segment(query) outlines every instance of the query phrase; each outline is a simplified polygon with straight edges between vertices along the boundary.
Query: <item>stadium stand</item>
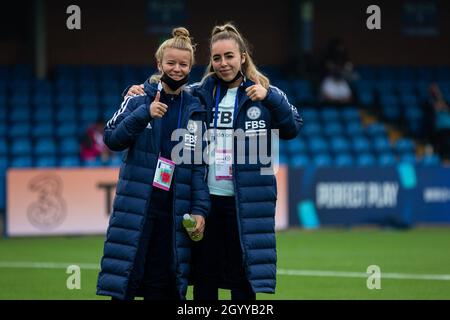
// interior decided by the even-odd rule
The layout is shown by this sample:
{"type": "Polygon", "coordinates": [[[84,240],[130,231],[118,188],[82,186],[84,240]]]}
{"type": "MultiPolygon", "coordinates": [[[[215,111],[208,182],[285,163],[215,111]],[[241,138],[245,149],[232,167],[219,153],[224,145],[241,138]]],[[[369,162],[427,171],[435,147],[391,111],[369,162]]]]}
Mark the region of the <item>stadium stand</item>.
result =
{"type": "MultiPolygon", "coordinates": [[[[361,77],[352,84],[357,100],[357,105],[341,106],[318,106],[312,83],[303,79],[281,79],[279,70],[274,67],[266,67],[262,70],[270,76],[273,83],[285,91],[291,102],[299,107],[305,123],[297,139],[280,142],[280,162],[294,167],[317,166],[351,167],[356,166],[392,166],[403,160],[425,166],[436,166],[442,162],[436,154],[424,153],[420,139],[426,138],[426,104],[428,97],[428,83],[433,80],[439,84],[446,99],[450,101],[450,67],[375,66],[361,65],[356,70],[361,77]]],[[[79,145],[81,135],[89,125],[99,119],[106,121],[114,114],[120,104],[122,90],[128,85],[141,82],[155,71],[151,67],[126,65],[122,66],[60,65],[56,67],[50,80],[38,81],[33,79],[30,65],[3,65],[0,69],[0,210],[5,208],[5,180],[7,168],[43,167],[118,166],[121,161],[121,154],[116,154],[105,164],[99,160],[83,161],[79,158],[79,145]]],[[[192,71],[191,82],[200,81],[205,67],[196,66],[192,71]]]]}

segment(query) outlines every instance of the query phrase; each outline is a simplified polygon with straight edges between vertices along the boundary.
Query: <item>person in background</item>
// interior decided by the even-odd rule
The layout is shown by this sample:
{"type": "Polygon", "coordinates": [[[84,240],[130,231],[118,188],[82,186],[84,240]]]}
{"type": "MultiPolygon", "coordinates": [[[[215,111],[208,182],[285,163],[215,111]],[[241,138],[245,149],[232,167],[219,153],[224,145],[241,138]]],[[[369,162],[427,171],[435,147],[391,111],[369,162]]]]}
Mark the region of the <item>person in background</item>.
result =
{"type": "Polygon", "coordinates": [[[89,127],[86,132],[82,138],[80,149],[80,156],[83,161],[92,161],[98,159],[100,159],[102,163],[106,163],[109,159],[111,155],[111,151],[107,148],[103,141],[103,136],[104,122],[101,120],[97,120],[94,124],[89,127]]]}
{"type": "Polygon", "coordinates": [[[439,87],[436,83],[432,83],[429,88],[431,97],[431,102],[433,114],[433,130],[432,139],[435,150],[446,165],[450,165],[450,108],[445,100],[439,87]]]}
{"type": "Polygon", "coordinates": [[[350,86],[339,71],[336,70],[332,73],[331,73],[324,78],[320,86],[319,101],[324,105],[344,105],[349,104],[353,102],[353,96],[352,91],[350,86]]]}

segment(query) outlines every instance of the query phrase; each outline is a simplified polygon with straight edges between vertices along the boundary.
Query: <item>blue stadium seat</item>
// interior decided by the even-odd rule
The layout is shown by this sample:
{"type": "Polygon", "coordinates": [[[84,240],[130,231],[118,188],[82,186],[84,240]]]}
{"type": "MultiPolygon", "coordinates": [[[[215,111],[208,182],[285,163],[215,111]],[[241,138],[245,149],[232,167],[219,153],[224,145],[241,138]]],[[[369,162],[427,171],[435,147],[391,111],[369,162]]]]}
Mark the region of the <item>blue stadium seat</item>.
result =
{"type": "Polygon", "coordinates": [[[31,156],[21,156],[19,157],[14,157],[11,162],[11,167],[14,168],[28,168],[33,167],[33,160],[31,156]]]}
{"type": "Polygon", "coordinates": [[[331,166],[333,162],[331,156],[328,154],[324,154],[324,153],[322,154],[318,154],[313,157],[313,164],[317,167],[322,167],[331,166]]]}
{"type": "Polygon", "coordinates": [[[349,140],[348,140],[341,136],[337,136],[332,138],[330,144],[330,148],[334,153],[347,152],[351,149],[349,140]]]}
{"type": "Polygon", "coordinates": [[[61,167],[80,167],[81,163],[81,162],[78,156],[65,156],[60,159],[60,163],[59,163],[61,167]]]}
{"type": "Polygon", "coordinates": [[[317,122],[319,121],[319,113],[317,110],[310,107],[306,107],[301,109],[300,114],[303,119],[306,122],[304,123],[317,122]]]}
{"type": "Polygon", "coordinates": [[[329,137],[332,137],[340,135],[343,135],[344,131],[343,127],[342,126],[339,122],[331,121],[331,120],[325,124],[323,128],[323,133],[329,137]]]}
{"type": "Polygon", "coordinates": [[[409,108],[412,106],[416,106],[416,108],[419,104],[419,101],[417,97],[414,93],[401,93],[399,98],[400,102],[405,108],[409,108]]]}
{"type": "Polygon", "coordinates": [[[364,133],[364,129],[362,126],[361,122],[357,121],[353,121],[348,123],[345,128],[346,134],[350,137],[361,135],[364,133]]]}
{"type": "Polygon", "coordinates": [[[418,107],[408,107],[404,112],[404,118],[407,128],[407,129],[411,136],[417,137],[422,136],[426,127],[424,121],[425,123],[425,118],[422,110],[418,107]]]}
{"type": "Polygon", "coordinates": [[[389,82],[393,80],[397,80],[396,72],[395,68],[391,66],[384,65],[379,67],[378,67],[377,71],[378,77],[378,79],[383,80],[379,82],[389,82]]]}
{"type": "Polygon", "coordinates": [[[25,123],[30,122],[31,118],[31,112],[27,105],[16,105],[12,110],[10,114],[10,119],[9,117],[10,122],[21,123],[25,123]]]}
{"type": "Polygon", "coordinates": [[[355,136],[351,138],[352,142],[352,146],[353,150],[355,153],[359,153],[366,152],[371,150],[371,145],[370,140],[362,136],[355,136]]]}
{"type": "Polygon", "coordinates": [[[279,157],[279,164],[285,164],[287,165],[289,161],[288,162],[288,157],[286,155],[282,154],[280,154],[279,157]]]}
{"type": "Polygon", "coordinates": [[[376,122],[374,123],[373,123],[368,126],[367,125],[366,131],[369,135],[374,136],[385,135],[387,134],[386,129],[383,124],[379,123],[380,122],[376,122]]]}
{"type": "Polygon", "coordinates": [[[333,122],[339,121],[339,114],[336,108],[332,107],[327,107],[323,109],[322,109],[320,113],[321,119],[322,119],[324,123],[333,122]]]}
{"type": "Polygon", "coordinates": [[[71,136],[77,136],[78,134],[78,126],[73,122],[66,122],[68,123],[63,123],[59,125],[56,129],[56,136],[59,138],[71,136]]]}
{"type": "Polygon", "coordinates": [[[74,96],[76,91],[76,83],[75,79],[69,78],[60,78],[56,80],[55,86],[55,90],[53,95],[53,99],[54,98],[59,96],[68,95],[74,96]]]}
{"type": "Polygon", "coordinates": [[[44,156],[40,157],[37,157],[36,161],[35,162],[35,167],[42,168],[57,167],[57,162],[56,157],[50,156],[44,156]]]}
{"type": "Polygon", "coordinates": [[[50,105],[42,105],[37,107],[33,114],[33,121],[36,123],[46,122],[49,121],[53,121],[54,117],[54,113],[50,105]]]}
{"type": "Polygon", "coordinates": [[[347,123],[355,122],[359,122],[360,120],[360,114],[356,107],[346,107],[342,110],[341,115],[342,119],[347,123]]]}
{"type": "Polygon", "coordinates": [[[375,101],[375,96],[372,90],[366,89],[361,89],[357,91],[358,102],[359,100],[360,105],[366,108],[373,106],[375,101]]]}
{"type": "Polygon", "coordinates": [[[79,104],[82,108],[91,109],[99,109],[100,107],[100,103],[97,95],[96,94],[92,94],[86,93],[83,92],[79,97],[79,104]]]}
{"type": "Polygon", "coordinates": [[[407,138],[401,138],[396,141],[395,146],[396,151],[400,154],[407,153],[414,153],[415,151],[415,146],[413,141],[407,138]]]}
{"type": "Polygon", "coordinates": [[[7,127],[5,123],[1,122],[1,119],[0,122],[0,138],[5,137],[6,137],[7,129],[7,127]]]}
{"type": "Polygon", "coordinates": [[[375,80],[377,77],[375,71],[375,67],[370,65],[358,65],[356,68],[357,72],[360,74],[362,79],[373,80],[375,80]]]}
{"type": "Polygon", "coordinates": [[[376,90],[379,94],[381,98],[382,97],[385,95],[393,95],[395,90],[395,82],[391,80],[386,79],[381,81],[375,82],[375,92],[376,90]]]}
{"type": "Polygon", "coordinates": [[[392,122],[397,121],[400,119],[401,115],[401,110],[400,103],[398,102],[388,102],[385,100],[380,102],[383,117],[388,121],[392,122]]]}
{"type": "Polygon", "coordinates": [[[373,166],[376,164],[376,160],[373,154],[369,153],[361,153],[363,154],[358,154],[356,157],[356,165],[362,167],[368,167],[373,166]]]}
{"type": "Polygon", "coordinates": [[[100,159],[93,159],[91,160],[85,160],[83,161],[83,165],[86,167],[100,167],[104,165],[100,159]]]}
{"type": "Polygon", "coordinates": [[[278,79],[274,79],[272,84],[284,92],[290,99],[294,99],[293,94],[293,90],[291,84],[291,82],[284,79],[282,79],[276,78],[278,79]]]}
{"type": "Polygon", "coordinates": [[[441,164],[441,160],[440,157],[436,154],[428,154],[423,156],[420,162],[423,166],[438,166],[441,164]]]}
{"type": "Polygon", "coordinates": [[[59,154],[63,156],[76,155],[78,155],[80,151],[80,144],[78,140],[74,137],[72,136],[68,136],[68,137],[61,139],[59,145],[59,154]]]}
{"type": "Polygon", "coordinates": [[[328,142],[324,139],[320,137],[316,136],[309,139],[308,143],[309,145],[309,149],[311,153],[320,153],[327,152],[328,150],[328,142]]]}
{"type": "Polygon", "coordinates": [[[80,116],[80,120],[84,123],[90,124],[95,122],[100,116],[100,110],[99,106],[95,106],[97,107],[82,107],[81,110],[80,116]]]}
{"type": "Polygon", "coordinates": [[[114,94],[107,94],[101,97],[101,105],[102,105],[108,110],[114,110],[114,111],[111,115],[118,109],[122,101],[122,99],[120,95],[120,91],[115,91],[114,94]]]}
{"type": "Polygon", "coordinates": [[[19,156],[26,156],[31,155],[32,151],[32,144],[30,140],[31,139],[23,138],[16,138],[11,141],[10,147],[11,155],[16,157],[19,156]]]}
{"type": "Polygon", "coordinates": [[[404,153],[399,156],[399,160],[402,162],[410,163],[415,164],[417,162],[416,155],[413,153],[404,153]]]}
{"type": "Polygon", "coordinates": [[[378,159],[378,165],[384,167],[390,166],[394,166],[395,165],[397,161],[393,153],[389,152],[387,152],[379,154],[378,159]]]}
{"type": "Polygon", "coordinates": [[[76,98],[75,94],[71,93],[58,92],[56,99],[57,106],[60,108],[64,106],[69,106],[75,108],[76,104],[76,98]]]}
{"type": "Polygon", "coordinates": [[[416,77],[416,73],[413,67],[409,66],[401,66],[398,71],[398,80],[399,78],[401,84],[401,82],[410,81],[414,81],[416,77]]]}
{"type": "MultiPolygon", "coordinates": [[[[122,157],[119,155],[113,155],[108,161],[107,166],[114,167],[120,167],[122,163],[122,157]]],[[[279,160],[281,164],[281,159],[279,159],[279,160]]]]}
{"type": "Polygon", "coordinates": [[[7,119],[6,104],[2,106],[0,103],[0,121],[5,122],[7,119]]]}
{"type": "Polygon", "coordinates": [[[51,138],[41,138],[36,141],[36,144],[34,150],[36,156],[41,156],[56,155],[56,145],[55,141],[51,138]]]}
{"type": "Polygon", "coordinates": [[[381,153],[391,151],[392,148],[388,138],[385,136],[377,136],[373,138],[373,146],[374,150],[378,153],[381,153]]]}
{"type": "Polygon", "coordinates": [[[304,167],[308,166],[311,162],[310,158],[306,155],[296,155],[292,157],[291,156],[290,165],[295,168],[300,167],[304,167]]]}
{"type": "Polygon", "coordinates": [[[53,124],[52,122],[38,122],[32,129],[32,137],[35,138],[52,137],[54,133],[54,129],[53,124]]]}
{"type": "Polygon", "coordinates": [[[422,81],[424,81],[431,82],[433,77],[433,73],[431,68],[429,67],[425,67],[419,67],[416,69],[417,75],[417,79],[419,79],[422,81]]]}
{"type": "Polygon", "coordinates": [[[299,138],[296,139],[288,140],[286,145],[287,151],[288,153],[292,155],[306,152],[307,146],[303,139],[299,138]]]}
{"type": "Polygon", "coordinates": [[[436,79],[439,81],[450,81],[450,67],[448,66],[437,66],[435,71],[436,79]]]}
{"type": "Polygon", "coordinates": [[[77,110],[74,106],[66,105],[58,109],[56,115],[56,119],[58,122],[65,123],[72,123],[76,121],[77,119],[77,110]]]}
{"type": "Polygon", "coordinates": [[[117,107],[108,107],[102,111],[103,115],[102,119],[104,120],[105,124],[106,123],[112,118],[118,109],[117,107]]]}
{"type": "Polygon", "coordinates": [[[314,98],[310,82],[306,80],[296,80],[292,81],[292,90],[293,98],[294,98],[296,102],[310,102],[315,99],[314,98]]]}
{"type": "Polygon", "coordinates": [[[30,98],[29,93],[25,92],[16,92],[10,97],[10,101],[11,105],[16,106],[26,106],[30,104],[30,98]]]}
{"type": "Polygon", "coordinates": [[[334,164],[338,167],[349,167],[354,165],[354,160],[351,154],[345,153],[340,153],[339,155],[338,153],[334,160],[334,164]]]}
{"type": "Polygon", "coordinates": [[[5,173],[7,168],[8,168],[9,162],[8,163],[8,159],[5,155],[1,155],[3,156],[0,156],[0,173],[5,173]]]}
{"type": "Polygon", "coordinates": [[[312,122],[308,123],[306,121],[303,127],[303,133],[309,136],[311,136],[320,134],[321,130],[321,127],[319,123],[315,122],[312,122]]]}
{"type": "Polygon", "coordinates": [[[2,138],[0,138],[0,156],[6,156],[8,153],[8,147],[7,140],[2,138]]]}
{"type": "Polygon", "coordinates": [[[42,106],[51,106],[53,102],[53,98],[51,94],[40,92],[38,92],[34,97],[33,95],[32,101],[33,105],[37,107],[42,106]]]}

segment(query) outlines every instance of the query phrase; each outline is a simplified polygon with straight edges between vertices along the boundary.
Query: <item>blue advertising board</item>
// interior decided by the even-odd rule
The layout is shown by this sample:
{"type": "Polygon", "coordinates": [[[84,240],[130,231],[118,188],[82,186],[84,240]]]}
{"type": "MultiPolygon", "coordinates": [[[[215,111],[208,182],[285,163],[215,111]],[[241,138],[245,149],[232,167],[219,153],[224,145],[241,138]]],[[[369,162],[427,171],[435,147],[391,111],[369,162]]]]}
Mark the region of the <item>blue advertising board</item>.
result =
{"type": "Polygon", "coordinates": [[[387,168],[318,168],[310,167],[302,169],[289,169],[289,226],[300,225],[307,228],[313,228],[322,225],[341,225],[374,224],[407,227],[419,222],[450,222],[450,168],[417,168],[410,164],[402,163],[395,167],[387,168]]]}

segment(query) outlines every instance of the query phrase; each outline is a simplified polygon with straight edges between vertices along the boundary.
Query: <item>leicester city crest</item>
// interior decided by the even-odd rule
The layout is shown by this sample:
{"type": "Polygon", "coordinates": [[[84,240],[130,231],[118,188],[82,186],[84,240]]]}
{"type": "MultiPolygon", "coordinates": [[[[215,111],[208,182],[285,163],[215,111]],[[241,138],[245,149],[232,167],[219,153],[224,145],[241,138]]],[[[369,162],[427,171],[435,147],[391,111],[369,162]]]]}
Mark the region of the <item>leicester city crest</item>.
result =
{"type": "Polygon", "coordinates": [[[251,120],[255,120],[259,118],[261,116],[261,112],[260,108],[256,106],[251,106],[247,111],[247,115],[251,120]]]}

